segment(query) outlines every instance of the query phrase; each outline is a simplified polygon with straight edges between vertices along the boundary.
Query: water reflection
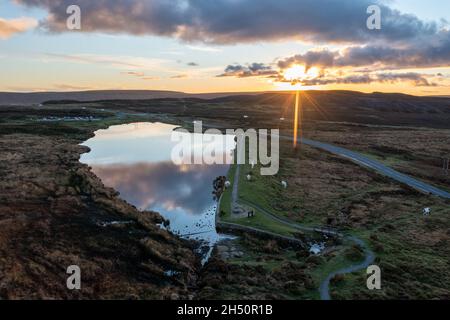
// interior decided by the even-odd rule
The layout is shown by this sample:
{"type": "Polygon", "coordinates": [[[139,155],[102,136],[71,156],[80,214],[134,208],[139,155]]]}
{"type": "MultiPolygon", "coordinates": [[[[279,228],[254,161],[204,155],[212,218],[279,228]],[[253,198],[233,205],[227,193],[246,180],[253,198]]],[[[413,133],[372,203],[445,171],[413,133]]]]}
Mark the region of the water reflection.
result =
{"type": "Polygon", "coordinates": [[[195,233],[213,229],[213,224],[201,228],[197,226],[203,214],[215,208],[215,204],[212,192],[212,182],[218,175],[226,175],[227,170],[226,166],[220,165],[208,166],[200,165],[178,166],[169,161],[165,162],[132,164],[128,165],[94,165],[93,170],[102,180],[106,185],[114,188],[119,191],[122,197],[142,210],[155,210],[171,221],[171,229],[177,231],[195,233]],[[192,225],[193,220],[198,223],[192,225]]]}
{"type": "MultiPolygon", "coordinates": [[[[170,220],[170,230],[180,235],[206,241],[211,245],[217,242],[220,238],[215,229],[215,219],[216,203],[213,198],[213,182],[216,177],[226,175],[229,165],[174,165],[170,159],[172,150],[175,145],[171,140],[171,135],[176,126],[158,123],[141,123],[116,126],[96,132],[95,137],[83,143],[90,148],[92,152],[82,155],[81,162],[88,164],[92,167],[95,174],[100,177],[106,186],[111,187],[120,192],[122,198],[142,210],[152,210],[161,213],[165,218],[170,220]]],[[[225,144],[223,154],[230,154],[231,150],[225,150],[231,144],[225,144]]],[[[234,142],[234,136],[225,138],[234,142]]]]}

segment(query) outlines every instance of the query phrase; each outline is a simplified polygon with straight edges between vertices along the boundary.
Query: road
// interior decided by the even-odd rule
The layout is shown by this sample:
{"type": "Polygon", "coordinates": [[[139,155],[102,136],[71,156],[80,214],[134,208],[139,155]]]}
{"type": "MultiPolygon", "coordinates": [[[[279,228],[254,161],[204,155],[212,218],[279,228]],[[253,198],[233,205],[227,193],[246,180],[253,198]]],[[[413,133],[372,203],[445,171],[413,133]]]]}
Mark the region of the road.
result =
{"type": "MultiPolygon", "coordinates": [[[[438,196],[443,198],[450,199],[450,193],[438,188],[401,173],[379,162],[361,154],[344,148],[313,140],[304,138],[299,138],[297,142],[317,148],[348,159],[360,165],[364,166],[403,184],[407,185],[421,192],[432,195],[438,196]]],[[[320,295],[322,300],[330,300],[329,287],[331,279],[340,274],[348,274],[365,269],[373,263],[375,259],[375,255],[361,239],[351,236],[346,238],[357,244],[363,248],[365,252],[365,258],[364,262],[347,267],[329,274],[321,284],[319,289],[320,295]]],[[[280,136],[281,139],[286,139],[292,141],[292,137],[280,136]]]]}
{"type": "MultiPolygon", "coordinates": [[[[240,176],[239,171],[239,166],[237,166],[233,187],[232,206],[238,202],[244,202],[248,205],[250,205],[262,213],[278,222],[303,231],[314,231],[325,234],[331,234],[341,236],[363,248],[365,254],[365,258],[363,262],[352,265],[330,273],[321,283],[319,289],[320,296],[322,300],[330,300],[329,286],[332,279],[337,275],[348,274],[363,270],[372,264],[375,259],[375,255],[368,247],[364,241],[356,237],[343,235],[334,231],[321,228],[313,228],[304,226],[272,213],[254,203],[250,203],[239,199],[238,185],[240,176]]],[[[450,193],[418,180],[401,173],[379,162],[361,154],[344,148],[321,142],[303,138],[299,138],[297,142],[317,148],[348,159],[358,164],[371,169],[396,181],[409,186],[421,192],[445,198],[450,200],[450,193]]],[[[292,137],[283,136],[279,138],[292,141],[292,137]]]]}
{"type": "MultiPolygon", "coordinates": [[[[303,139],[298,139],[300,143],[324,150],[333,154],[344,157],[358,164],[371,169],[379,173],[411,187],[421,192],[432,195],[438,196],[443,198],[450,199],[450,193],[438,188],[401,173],[379,162],[359,153],[340,147],[325,143],[313,140],[302,138],[303,139]]],[[[292,141],[292,137],[280,136],[281,139],[286,139],[292,141]]]]}

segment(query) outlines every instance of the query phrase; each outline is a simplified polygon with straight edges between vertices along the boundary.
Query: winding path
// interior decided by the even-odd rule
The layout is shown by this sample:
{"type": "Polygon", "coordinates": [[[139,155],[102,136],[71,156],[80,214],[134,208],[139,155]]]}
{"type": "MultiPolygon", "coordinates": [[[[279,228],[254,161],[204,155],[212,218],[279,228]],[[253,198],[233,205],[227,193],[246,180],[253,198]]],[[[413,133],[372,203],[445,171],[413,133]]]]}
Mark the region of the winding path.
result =
{"type": "MultiPolygon", "coordinates": [[[[330,300],[329,285],[332,278],[339,274],[346,274],[351,273],[365,269],[372,264],[375,258],[374,254],[367,246],[363,240],[353,236],[346,236],[336,231],[329,229],[318,227],[307,227],[280,216],[274,214],[253,202],[239,199],[239,193],[240,165],[236,166],[233,185],[231,204],[231,209],[240,203],[248,205],[252,207],[269,218],[287,226],[301,231],[312,232],[317,232],[323,234],[341,237],[362,247],[365,253],[365,260],[361,263],[351,265],[343,269],[330,273],[321,283],[319,288],[320,298],[323,300],[330,300]]],[[[252,227],[226,222],[220,222],[217,213],[216,218],[216,222],[229,227],[241,230],[248,230],[250,231],[273,236],[290,241],[298,242],[299,240],[294,238],[280,235],[252,227]]],[[[218,203],[218,208],[221,206],[218,203]]]]}
{"type": "Polygon", "coordinates": [[[371,265],[372,265],[375,259],[375,255],[367,246],[364,241],[356,237],[352,236],[348,236],[347,239],[362,247],[365,253],[365,259],[362,263],[356,264],[351,265],[342,269],[335,271],[329,274],[322,282],[319,289],[320,296],[322,300],[331,300],[329,290],[329,286],[331,281],[335,276],[353,273],[362,270],[367,269],[371,265]]]}
{"type": "MultiPolygon", "coordinates": [[[[354,236],[347,236],[335,231],[323,228],[306,227],[270,212],[256,204],[248,201],[240,200],[238,189],[240,174],[240,166],[238,165],[236,169],[233,186],[232,199],[232,209],[238,202],[242,202],[253,207],[268,217],[280,223],[284,224],[301,231],[311,231],[329,235],[340,236],[361,247],[365,253],[365,258],[363,262],[346,267],[331,273],[324,279],[320,285],[319,290],[320,296],[322,300],[331,300],[329,289],[331,280],[337,275],[349,274],[365,269],[373,263],[375,259],[375,255],[366,244],[363,240],[354,236]]],[[[450,199],[450,193],[438,188],[401,173],[379,162],[361,154],[350,150],[325,143],[308,139],[300,138],[299,142],[331,153],[348,159],[360,165],[371,169],[379,173],[424,193],[450,199]]],[[[281,139],[286,139],[292,141],[292,137],[280,136],[281,139]]],[[[250,227],[243,227],[246,228],[261,231],[250,227]]]]}
{"type": "MultiPolygon", "coordinates": [[[[220,199],[217,206],[216,217],[216,226],[219,226],[232,229],[245,231],[245,230],[259,234],[270,236],[276,238],[294,243],[303,247],[304,247],[304,243],[300,240],[293,237],[286,236],[278,234],[272,232],[249,226],[246,226],[234,223],[228,222],[220,221],[218,210],[220,209],[220,199]]],[[[235,170],[231,201],[231,210],[240,204],[239,193],[240,165],[237,165],[235,170]]]]}
{"type": "MultiPolygon", "coordinates": [[[[324,279],[320,285],[319,290],[320,296],[322,300],[330,300],[329,286],[331,281],[336,275],[353,273],[365,269],[375,261],[375,254],[371,251],[363,240],[353,236],[347,236],[335,231],[323,228],[306,227],[270,212],[256,204],[245,201],[239,199],[239,189],[240,166],[238,165],[235,173],[235,177],[233,185],[231,209],[239,202],[247,203],[268,217],[278,222],[289,226],[298,230],[318,232],[324,234],[340,236],[362,247],[365,253],[365,257],[364,261],[358,264],[354,264],[331,273],[324,279]]],[[[379,162],[361,154],[344,148],[321,142],[303,138],[299,140],[299,142],[331,153],[348,159],[362,166],[366,167],[411,187],[421,192],[445,198],[450,200],[450,193],[401,173],[379,162]]],[[[290,240],[300,241],[292,237],[288,237],[255,228],[231,223],[219,222],[218,219],[219,214],[216,214],[216,222],[224,224],[228,226],[279,237],[290,240]]],[[[117,113],[117,116],[121,118],[128,115],[139,116],[148,114],[139,114],[117,113]]],[[[286,136],[280,136],[281,139],[292,141],[292,137],[286,136]]]]}
{"type": "Polygon", "coordinates": [[[353,264],[345,268],[330,273],[321,283],[319,289],[321,300],[331,300],[329,289],[330,282],[336,275],[353,273],[362,270],[366,269],[375,261],[375,254],[368,247],[364,241],[354,236],[347,236],[331,229],[312,227],[306,227],[300,224],[294,222],[288,219],[274,214],[252,202],[241,200],[241,202],[248,204],[267,216],[280,223],[284,224],[301,231],[316,232],[323,234],[341,237],[360,246],[364,251],[365,255],[364,262],[353,264]]]}

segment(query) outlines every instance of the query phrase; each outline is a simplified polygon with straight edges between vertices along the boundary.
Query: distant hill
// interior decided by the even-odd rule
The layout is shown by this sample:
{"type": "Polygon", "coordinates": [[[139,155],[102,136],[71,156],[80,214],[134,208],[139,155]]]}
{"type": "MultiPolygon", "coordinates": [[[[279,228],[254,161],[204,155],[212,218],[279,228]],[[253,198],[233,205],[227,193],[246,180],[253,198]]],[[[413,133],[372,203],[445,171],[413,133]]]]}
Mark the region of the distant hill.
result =
{"type": "MultiPolygon", "coordinates": [[[[26,94],[14,93],[0,93],[0,104],[4,107],[0,110],[19,109],[20,104],[24,106],[43,103],[61,107],[68,106],[79,106],[87,102],[95,102],[96,107],[114,110],[128,110],[134,112],[164,113],[206,118],[225,117],[234,113],[253,114],[253,118],[263,120],[269,118],[278,119],[282,117],[288,118],[293,115],[286,111],[294,104],[295,92],[212,93],[204,94],[189,94],[181,92],[163,91],[89,91],[85,92],[31,93],[26,94]],[[7,105],[13,105],[8,109],[7,105]]],[[[397,93],[364,93],[352,91],[316,91],[302,91],[302,115],[305,120],[348,122],[381,125],[419,126],[441,128],[450,128],[450,98],[426,96],[421,97],[397,93]]]]}
{"type": "Polygon", "coordinates": [[[194,94],[172,91],[135,90],[103,90],[101,91],[90,91],[68,92],[44,92],[22,93],[0,92],[0,105],[28,105],[39,104],[48,101],[77,101],[81,102],[105,100],[144,100],[168,98],[193,98],[212,99],[227,96],[247,94],[251,95],[256,93],[216,93],[194,94]]]}
{"type": "MultiPolygon", "coordinates": [[[[396,93],[365,93],[350,91],[306,91],[302,93],[302,104],[303,116],[305,120],[323,120],[381,125],[421,126],[425,127],[450,128],[450,98],[446,97],[414,96],[396,93]]],[[[220,97],[209,100],[210,103],[237,105],[245,105],[251,110],[256,110],[273,107],[292,106],[294,102],[294,96],[291,92],[290,95],[277,93],[266,93],[258,95],[252,95],[220,97]]]]}

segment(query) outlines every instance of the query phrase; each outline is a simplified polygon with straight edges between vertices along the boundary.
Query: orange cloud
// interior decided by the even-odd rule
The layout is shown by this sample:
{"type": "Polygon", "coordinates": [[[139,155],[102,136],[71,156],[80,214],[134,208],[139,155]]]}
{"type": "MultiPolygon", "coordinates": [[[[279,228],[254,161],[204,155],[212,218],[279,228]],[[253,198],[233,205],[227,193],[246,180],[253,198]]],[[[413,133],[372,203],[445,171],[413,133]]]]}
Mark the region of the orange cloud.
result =
{"type": "Polygon", "coordinates": [[[15,34],[24,32],[28,30],[37,27],[38,23],[35,19],[31,18],[23,17],[24,18],[8,19],[10,20],[0,18],[0,39],[7,39],[15,34]]]}

